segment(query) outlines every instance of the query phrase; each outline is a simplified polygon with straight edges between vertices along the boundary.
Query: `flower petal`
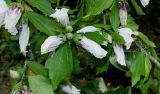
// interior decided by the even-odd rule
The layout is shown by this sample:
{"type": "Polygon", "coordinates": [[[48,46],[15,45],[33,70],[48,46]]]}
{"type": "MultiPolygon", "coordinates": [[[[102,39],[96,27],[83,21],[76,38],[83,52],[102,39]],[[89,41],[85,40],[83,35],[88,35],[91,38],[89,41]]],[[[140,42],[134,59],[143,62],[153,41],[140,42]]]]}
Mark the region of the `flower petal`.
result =
{"type": "Polygon", "coordinates": [[[60,9],[55,9],[55,11],[57,11],[49,16],[54,18],[58,20],[57,21],[61,23],[62,25],[66,27],[69,23],[68,10],[69,9],[64,8],[60,9]]]}
{"type": "Polygon", "coordinates": [[[87,26],[77,31],[77,33],[84,33],[89,32],[93,32],[97,31],[97,28],[93,26],[87,26]]]}
{"type": "Polygon", "coordinates": [[[8,7],[5,1],[4,0],[0,0],[0,28],[1,26],[4,22],[5,15],[6,11],[7,13],[8,7]]]}
{"type": "Polygon", "coordinates": [[[75,87],[76,86],[70,85],[72,86],[67,85],[65,86],[60,87],[63,89],[61,90],[68,94],[80,94],[80,90],[75,87]]]}
{"type": "Polygon", "coordinates": [[[113,48],[116,55],[117,62],[121,65],[126,66],[125,59],[124,51],[122,46],[115,44],[113,44],[113,48]]]}
{"type": "Polygon", "coordinates": [[[25,55],[26,55],[26,49],[29,39],[29,32],[30,34],[29,28],[27,23],[26,23],[22,24],[22,25],[19,32],[19,43],[21,52],[25,55]]]}
{"type": "Polygon", "coordinates": [[[106,56],[107,52],[103,49],[102,50],[101,46],[92,40],[89,39],[85,37],[83,37],[80,42],[83,48],[85,49],[96,57],[98,58],[102,58],[106,56]]]}
{"type": "Polygon", "coordinates": [[[10,29],[16,26],[17,23],[21,16],[21,12],[19,8],[17,7],[13,7],[9,8],[9,9],[6,14],[5,17],[4,21],[5,27],[6,29],[10,29]]]}
{"type": "Polygon", "coordinates": [[[140,1],[143,6],[144,7],[148,5],[150,0],[140,0],[140,1]]]}
{"type": "Polygon", "coordinates": [[[120,17],[120,21],[123,26],[127,25],[127,11],[125,3],[123,0],[121,0],[120,3],[120,11],[119,15],[120,17]]]}
{"type": "Polygon", "coordinates": [[[16,27],[11,27],[13,28],[8,29],[8,32],[12,35],[16,35],[18,32],[16,27]]]}
{"type": "Polygon", "coordinates": [[[133,41],[134,41],[131,35],[133,34],[134,35],[138,34],[136,33],[138,32],[134,32],[129,28],[122,28],[118,30],[120,35],[124,38],[125,42],[126,49],[129,49],[133,41]]]}
{"type": "Polygon", "coordinates": [[[60,44],[62,44],[62,39],[56,36],[51,36],[47,38],[41,46],[41,54],[44,54],[52,51],[56,51],[54,50],[59,47],[60,44]]]}

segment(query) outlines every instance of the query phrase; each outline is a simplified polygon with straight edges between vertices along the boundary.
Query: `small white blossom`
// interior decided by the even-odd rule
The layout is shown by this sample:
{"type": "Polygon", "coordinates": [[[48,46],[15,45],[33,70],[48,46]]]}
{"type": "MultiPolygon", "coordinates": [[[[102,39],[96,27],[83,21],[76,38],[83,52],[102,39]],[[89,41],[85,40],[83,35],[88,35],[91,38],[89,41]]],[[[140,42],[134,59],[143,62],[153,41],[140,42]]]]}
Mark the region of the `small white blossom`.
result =
{"type": "Polygon", "coordinates": [[[103,78],[101,78],[103,77],[99,78],[99,90],[103,93],[105,93],[107,91],[107,87],[106,86],[103,78]]]}
{"type": "Polygon", "coordinates": [[[80,89],[78,89],[74,86],[73,85],[69,86],[70,85],[66,85],[61,87],[63,89],[61,90],[68,94],[80,94],[80,89]]]}
{"type": "Polygon", "coordinates": [[[113,44],[113,48],[116,55],[117,62],[121,65],[126,66],[125,60],[125,56],[123,48],[121,45],[113,44]]]}
{"type": "Polygon", "coordinates": [[[50,15],[50,17],[52,17],[56,19],[57,19],[58,23],[59,21],[65,28],[69,23],[69,19],[68,12],[69,10],[65,8],[60,8],[62,9],[55,9],[56,12],[50,15]]]}
{"type": "Polygon", "coordinates": [[[5,15],[8,9],[8,7],[5,1],[4,0],[0,0],[0,28],[1,26],[4,22],[5,15]]]}
{"type": "Polygon", "coordinates": [[[29,39],[29,32],[30,34],[29,28],[27,23],[26,23],[22,24],[22,26],[20,27],[19,34],[19,43],[21,52],[25,55],[26,55],[26,49],[29,39]]]}
{"type": "Polygon", "coordinates": [[[16,79],[20,78],[20,75],[17,71],[13,70],[9,70],[10,76],[12,79],[16,79]]]}
{"type": "Polygon", "coordinates": [[[127,25],[127,11],[125,3],[123,0],[121,0],[120,3],[120,7],[119,11],[120,11],[119,15],[120,17],[120,21],[123,26],[127,25]]]}
{"type": "Polygon", "coordinates": [[[148,5],[150,0],[140,0],[140,1],[143,6],[144,7],[148,5]]]}
{"type": "Polygon", "coordinates": [[[58,48],[61,43],[62,45],[62,38],[60,38],[56,36],[51,36],[47,38],[41,46],[41,54],[43,54],[53,51],[57,50],[55,49],[58,48]]]}
{"type": "Polygon", "coordinates": [[[129,49],[133,41],[134,41],[131,35],[138,35],[138,32],[134,32],[129,28],[122,28],[118,30],[119,34],[124,38],[125,42],[126,49],[129,49]]]}
{"type": "Polygon", "coordinates": [[[10,7],[7,12],[5,16],[4,22],[5,26],[5,29],[8,29],[8,33],[9,31],[12,35],[16,35],[18,33],[16,29],[15,31],[16,27],[15,29],[17,23],[18,23],[19,18],[20,20],[21,14],[21,10],[17,7],[10,7]]]}
{"type": "Polygon", "coordinates": [[[85,37],[83,37],[80,42],[81,46],[86,50],[92,54],[97,58],[104,58],[106,56],[107,52],[102,48],[101,47],[101,46],[92,40],[89,39],[85,37]]]}
{"type": "Polygon", "coordinates": [[[97,31],[97,28],[93,26],[87,26],[77,31],[77,33],[84,33],[89,32],[93,32],[97,31]]]}

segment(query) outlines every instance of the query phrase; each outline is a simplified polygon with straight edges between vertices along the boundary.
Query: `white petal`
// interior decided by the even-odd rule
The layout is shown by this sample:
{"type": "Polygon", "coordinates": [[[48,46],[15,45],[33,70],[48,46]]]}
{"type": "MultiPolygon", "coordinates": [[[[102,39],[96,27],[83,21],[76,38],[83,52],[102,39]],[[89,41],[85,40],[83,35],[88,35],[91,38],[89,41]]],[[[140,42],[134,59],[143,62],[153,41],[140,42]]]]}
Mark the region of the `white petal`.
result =
{"type": "Polygon", "coordinates": [[[41,46],[41,54],[44,54],[52,51],[56,51],[54,50],[59,47],[59,46],[62,42],[62,39],[56,36],[51,36],[47,38],[41,46]]]}
{"type": "Polygon", "coordinates": [[[69,9],[64,8],[60,9],[55,9],[55,11],[57,11],[49,16],[54,18],[58,20],[57,21],[61,23],[62,25],[66,27],[69,23],[68,10],[69,9]]]}
{"type": "Polygon", "coordinates": [[[24,23],[20,29],[19,34],[19,43],[21,52],[25,55],[26,55],[26,49],[29,39],[29,32],[30,34],[29,28],[27,23],[24,23]]]}
{"type": "Polygon", "coordinates": [[[119,15],[120,17],[120,21],[123,26],[127,25],[127,12],[125,2],[123,1],[124,0],[120,1],[120,11],[119,15]]]}
{"type": "Polygon", "coordinates": [[[0,0],[0,28],[1,26],[4,22],[5,13],[7,12],[8,8],[8,7],[5,1],[4,0],[0,0]]]}
{"type": "Polygon", "coordinates": [[[124,51],[122,46],[115,44],[113,44],[113,48],[116,55],[117,62],[121,65],[126,66],[125,59],[124,51]]]}
{"type": "Polygon", "coordinates": [[[106,56],[107,52],[102,48],[101,47],[101,46],[92,40],[88,39],[85,37],[83,37],[80,42],[83,48],[85,49],[96,57],[98,58],[102,58],[106,56]]]}
{"type": "Polygon", "coordinates": [[[65,85],[67,86],[62,86],[62,91],[63,91],[68,94],[80,94],[80,90],[76,88],[76,87],[72,85],[73,86],[65,85]]]}
{"type": "Polygon", "coordinates": [[[77,31],[77,33],[84,33],[89,32],[93,32],[97,31],[97,28],[93,26],[87,26],[77,31]]]}
{"type": "Polygon", "coordinates": [[[107,48],[108,44],[108,41],[103,41],[102,45],[106,46],[107,48]]]}
{"type": "Polygon", "coordinates": [[[8,32],[12,35],[16,35],[18,32],[16,28],[17,27],[13,27],[9,29],[8,28],[8,32]]]}
{"type": "Polygon", "coordinates": [[[125,42],[126,49],[129,49],[133,41],[134,41],[132,37],[131,38],[132,33],[134,35],[138,33],[134,33],[130,28],[122,28],[118,30],[120,35],[124,38],[125,42]]]}
{"type": "Polygon", "coordinates": [[[150,0],[140,0],[140,1],[143,6],[144,7],[148,5],[150,0]]]}
{"type": "Polygon", "coordinates": [[[13,7],[9,8],[9,9],[6,14],[5,17],[4,21],[5,27],[6,29],[10,29],[16,26],[17,23],[21,16],[21,12],[19,8],[17,7],[13,7]]]}

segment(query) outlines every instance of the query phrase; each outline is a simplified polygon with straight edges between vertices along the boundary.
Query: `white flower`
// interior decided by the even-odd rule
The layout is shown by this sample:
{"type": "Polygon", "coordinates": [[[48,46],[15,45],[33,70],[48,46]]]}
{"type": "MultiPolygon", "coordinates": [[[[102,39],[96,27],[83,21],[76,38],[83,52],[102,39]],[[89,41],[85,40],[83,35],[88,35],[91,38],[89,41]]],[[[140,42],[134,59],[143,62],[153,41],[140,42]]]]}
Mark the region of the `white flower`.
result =
{"type": "Polygon", "coordinates": [[[116,55],[117,62],[121,65],[126,66],[125,59],[124,51],[122,46],[115,44],[113,44],[113,48],[116,55]]]}
{"type": "Polygon", "coordinates": [[[52,51],[56,51],[54,50],[59,47],[60,44],[62,44],[62,39],[56,36],[51,36],[47,38],[41,46],[41,54],[44,54],[52,51]]]}
{"type": "Polygon", "coordinates": [[[68,85],[60,87],[63,89],[61,90],[68,94],[80,94],[80,89],[78,89],[74,86],[73,85],[71,86],[68,85]]]}
{"type": "Polygon", "coordinates": [[[127,12],[125,2],[122,0],[120,2],[120,10],[118,11],[120,11],[119,15],[120,17],[120,21],[123,26],[127,25],[127,12]]]}
{"type": "Polygon", "coordinates": [[[17,71],[13,70],[9,70],[10,76],[12,79],[16,79],[20,78],[20,75],[17,71]]]}
{"type": "Polygon", "coordinates": [[[6,11],[7,13],[8,7],[5,1],[4,0],[0,0],[0,28],[1,26],[4,22],[5,15],[6,11]]]}
{"type": "Polygon", "coordinates": [[[140,0],[140,1],[143,6],[144,7],[148,5],[150,0],[140,0]]]}
{"type": "Polygon", "coordinates": [[[134,32],[129,28],[122,28],[118,30],[119,34],[124,38],[125,42],[126,49],[129,49],[133,41],[134,41],[131,35],[138,35],[138,32],[134,32]]]}
{"type": "Polygon", "coordinates": [[[21,12],[19,8],[17,7],[13,7],[9,8],[5,16],[4,22],[6,30],[7,28],[9,33],[10,32],[12,35],[16,35],[18,33],[16,29],[15,31],[16,27],[15,29],[17,23],[21,16],[21,12]]]}
{"type": "Polygon", "coordinates": [[[89,32],[93,32],[97,31],[97,28],[93,26],[87,26],[77,31],[77,33],[84,33],[89,32]]]}
{"type": "Polygon", "coordinates": [[[25,55],[26,55],[26,49],[29,39],[29,32],[30,34],[29,28],[27,23],[26,23],[22,24],[22,26],[20,27],[19,34],[19,43],[21,52],[25,55]]]}
{"type": "Polygon", "coordinates": [[[56,12],[50,15],[50,17],[52,17],[56,19],[58,19],[56,20],[62,24],[62,25],[66,27],[69,23],[68,10],[69,12],[69,10],[65,8],[60,8],[62,9],[55,9],[56,12]]]}
{"type": "Polygon", "coordinates": [[[83,37],[80,42],[80,43],[84,49],[85,49],[96,57],[98,58],[102,58],[106,56],[107,52],[102,48],[101,47],[101,46],[92,40],[88,39],[85,37],[83,37]]]}

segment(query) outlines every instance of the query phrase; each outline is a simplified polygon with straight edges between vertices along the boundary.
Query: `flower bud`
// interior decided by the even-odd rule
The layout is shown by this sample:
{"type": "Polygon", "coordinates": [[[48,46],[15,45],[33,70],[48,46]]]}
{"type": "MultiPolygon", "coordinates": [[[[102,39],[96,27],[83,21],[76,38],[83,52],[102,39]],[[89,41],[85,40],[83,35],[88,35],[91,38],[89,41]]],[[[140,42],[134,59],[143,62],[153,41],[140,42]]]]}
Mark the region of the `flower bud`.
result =
{"type": "Polygon", "coordinates": [[[77,33],[84,33],[89,32],[93,32],[97,31],[97,28],[93,26],[87,26],[77,31],[77,33]]]}
{"type": "Polygon", "coordinates": [[[59,22],[65,27],[69,24],[69,20],[68,13],[69,10],[65,8],[60,8],[62,9],[55,9],[56,12],[50,15],[50,17],[52,17],[56,19],[57,19],[58,23],[59,22]]]}
{"type": "Polygon", "coordinates": [[[140,0],[140,1],[143,6],[144,7],[148,5],[150,0],[140,0]]]}
{"type": "Polygon", "coordinates": [[[85,49],[92,54],[97,58],[101,58],[100,59],[105,57],[107,53],[102,47],[101,49],[101,46],[95,42],[91,40],[86,38],[87,37],[83,37],[80,42],[80,43],[84,49],[85,49]]]}
{"type": "Polygon", "coordinates": [[[61,40],[63,39],[56,36],[51,36],[47,38],[41,46],[41,54],[43,54],[53,51],[57,50],[55,49],[58,48],[60,44],[62,44],[63,41],[61,40]]]}
{"type": "Polygon", "coordinates": [[[120,6],[119,12],[120,10],[119,14],[120,18],[120,21],[123,26],[127,25],[127,12],[125,2],[122,0],[120,2],[119,8],[120,6]]]}
{"type": "Polygon", "coordinates": [[[19,79],[20,78],[20,74],[16,71],[14,70],[9,70],[10,76],[12,79],[19,79]]]}
{"type": "Polygon", "coordinates": [[[21,25],[19,32],[19,42],[21,54],[22,52],[25,56],[26,54],[26,49],[29,39],[29,32],[30,34],[29,28],[27,23],[25,23],[21,25]]]}
{"type": "Polygon", "coordinates": [[[70,26],[67,26],[66,29],[67,32],[72,32],[73,30],[74,29],[70,26]]]}
{"type": "Polygon", "coordinates": [[[18,33],[15,27],[16,27],[16,23],[17,25],[19,18],[20,20],[21,14],[21,10],[17,7],[10,7],[5,16],[4,22],[5,26],[5,29],[8,29],[8,33],[9,31],[12,35],[16,35],[18,33]]]}
{"type": "Polygon", "coordinates": [[[66,85],[61,87],[63,89],[61,90],[68,94],[80,94],[80,89],[78,89],[74,86],[73,85],[69,86],[70,85],[66,85]]]}
{"type": "Polygon", "coordinates": [[[5,1],[4,0],[0,0],[0,28],[1,26],[4,22],[5,15],[8,9],[8,7],[5,1]]]}

